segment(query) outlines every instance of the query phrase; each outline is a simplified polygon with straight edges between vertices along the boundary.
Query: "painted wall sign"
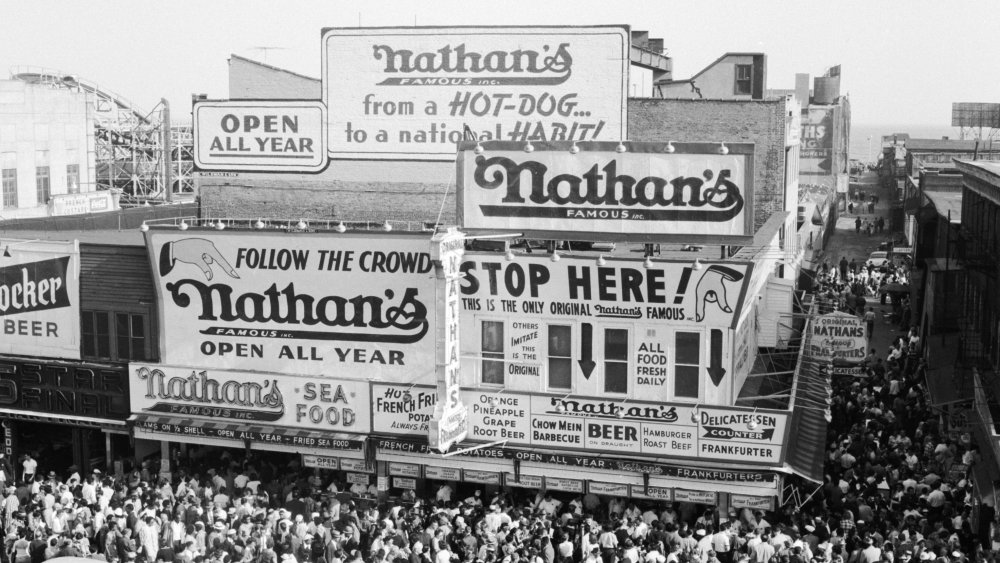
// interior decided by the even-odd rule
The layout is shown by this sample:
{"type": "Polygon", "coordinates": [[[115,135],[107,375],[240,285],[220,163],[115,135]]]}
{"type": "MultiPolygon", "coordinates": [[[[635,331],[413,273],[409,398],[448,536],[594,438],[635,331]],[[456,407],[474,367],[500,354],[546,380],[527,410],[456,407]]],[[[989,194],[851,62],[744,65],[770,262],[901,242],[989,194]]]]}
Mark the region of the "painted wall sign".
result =
{"type": "Polygon", "coordinates": [[[325,106],[319,102],[301,101],[270,101],[195,101],[193,109],[194,155],[195,167],[202,170],[233,170],[255,172],[318,172],[325,168],[328,160],[326,148],[327,124],[325,106]]]}
{"type": "Polygon", "coordinates": [[[630,34],[626,26],[586,27],[436,27],[323,29],[323,101],[329,109],[329,146],[330,158],[454,160],[456,142],[462,141],[465,126],[480,139],[502,139],[511,141],[582,140],[617,140],[627,138],[625,113],[630,59],[630,34]]]}
{"type": "Polygon", "coordinates": [[[864,360],[868,347],[868,341],[865,322],[862,318],[843,312],[836,311],[831,313],[814,318],[810,323],[806,345],[805,355],[820,361],[844,361],[852,363],[857,363],[864,360]]]}
{"type": "Polygon", "coordinates": [[[527,153],[523,143],[495,142],[461,144],[458,161],[460,225],[468,229],[522,230],[534,233],[586,233],[591,240],[664,240],[698,236],[724,243],[735,243],[753,236],[753,144],[728,144],[728,154],[719,154],[718,145],[672,145],[674,152],[667,152],[665,143],[546,143],[527,153]]]}
{"type": "Polygon", "coordinates": [[[0,410],[36,414],[65,415],[119,421],[125,421],[131,414],[129,399],[129,378],[125,369],[104,364],[65,364],[54,362],[43,363],[5,359],[0,361],[0,410]]]}
{"type": "Polygon", "coordinates": [[[665,487],[653,487],[655,486],[644,487],[640,485],[631,485],[630,490],[631,496],[635,498],[642,498],[665,501],[673,501],[673,490],[665,487]]]}
{"type": "Polygon", "coordinates": [[[834,125],[833,127],[834,112],[833,108],[816,107],[812,108],[807,107],[802,109],[800,145],[800,174],[813,175],[829,175],[833,173],[832,164],[834,125]]]}
{"type": "MultiPolygon", "coordinates": [[[[712,461],[769,464],[780,463],[787,420],[786,413],[733,408],[697,406],[687,404],[605,400],[576,397],[562,397],[505,392],[501,394],[465,390],[462,397],[470,406],[470,440],[484,442],[507,440],[509,446],[520,445],[601,453],[626,452],[657,457],[678,457],[712,461]]],[[[386,422],[376,422],[374,432],[389,432],[386,422]]],[[[413,436],[417,432],[403,432],[413,436]]]]}
{"type": "Polygon", "coordinates": [[[256,232],[201,232],[152,229],[146,233],[160,309],[160,349],[165,364],[197,366],[203,369],[231,369],[357,379],[402,380],[434,369],[435,299],[429,239],[423,234],[276,234],[256,232]]]}
{"type": "Polygon", "coordinates": [[[302,466],[309,468],[315,468],[332,470],[336,470],[340,469],[339,458],[333,457],[308,454],[302,454],[302,466]]]}
{"type": "Polygon", "coordinates": [[[455,443],[464,440],[468,432],[468,410],[460,395],[461,374],[460,349],[460,269],[462,256],[464,252],[464,235],[456,230],[451,229],[445,233],[436,234],[433,239],[436,286],[436,302],[439,306],[434,309],[438,317],[435,352],[438,397],[428,424],[428,441],[443,454],[455,443]]]}
{"type": "Polygon", "coordinates": [[[424,466],[424,472],[425,478],[447,481],[456,481],[461,480],[461,469],[457,468],[450,468],[431,466],[424,466]]]}
{"type": "Polygon", "coordinates": [[[500,485],[500,473],[496,472],[472,470],[467,469],[463,471],[463,481],[492,485],[500,485]]]}
{"type": "Polygon", "coordinates": [[[754,510],[765,510],[769,511],[774,509],[774,497],[752,496],[740,494],[730,494],[730,505],[735,508],[748,508],[754,510]]]}
{"type": "Polygon", "coordinates": [[[505,486],[514,487],[536,489],[540,489],[544,488],[544,477],[535,475],[527,475],[522,472],[519,477],[521,478],[517,479],[513,473],[504,473],[504,482],[505,486]]]}
{"type": "Polygon", "coordinates": [[[366,435],[370,430],[370,402],[368,382],[360,381],[214,370],[203,370],[165,365],[132,363],[129,370],[132,412],[170,416],[200,418],[228,422],[236,421],[323,431],[343,431],[366,435]]]}
{"type": "Polygon", "coordinates": [[[11,256],[0,258],[0,354],[8,354],[53,358],[80,359],[79,252],[76,242],[27,241],[10,239],[0,239],[0,248],[11,256]]]}
{"type": "Polygon", "coordinates": [[[674,500],[680,502],[687,502],[699,504],[713,505],[717,503],[717,493],[712,491],[700,491],[681,489],[675,489],[673,494],[674,496],[674,500]]]}

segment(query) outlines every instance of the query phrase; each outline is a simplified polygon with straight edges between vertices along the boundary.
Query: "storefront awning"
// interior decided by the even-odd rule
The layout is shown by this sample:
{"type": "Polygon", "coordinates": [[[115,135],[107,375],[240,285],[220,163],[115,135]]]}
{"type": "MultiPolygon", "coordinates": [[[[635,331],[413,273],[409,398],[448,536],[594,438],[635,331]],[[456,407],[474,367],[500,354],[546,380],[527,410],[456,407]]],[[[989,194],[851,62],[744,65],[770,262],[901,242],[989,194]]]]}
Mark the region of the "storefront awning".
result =
{"type": "Polygon", "coordinates": [[[785,449],[785,465],[788,470],[803,478],[816,483],[823,483],[823,468],[826,445],[827,424],[826,415],[830,393],[828,376],[823,373],[823,363],[803,355],[799,362],[794,393],[792,418],[789,425],[795,432],[790,432],[788,443],[785,449]]]}
{"type": "Polygon", "coordinates": [[[185,443],[222,445],[230,447],[249,447],[262,450],[283,451],[294,453],[330,454],[334,452],[339,456],[355,453],[352,457],[361,456],[365,436],[353,434],[235,422],[212,421],[203,419],[142,414],[135,414],[129,419],[138,438],[147,437],[185,443]]]}
{"type": "Polygon", "coordinates": [[[88,418],[70,415],[40,414],[15,411],[5,411],[0,414],[0,418],[2,418],[51,424],[63,424],[78,427],[98,429],[105,431],[112,432],[127,433],[127,426],[125,421],[95,418],[88,418]]]}

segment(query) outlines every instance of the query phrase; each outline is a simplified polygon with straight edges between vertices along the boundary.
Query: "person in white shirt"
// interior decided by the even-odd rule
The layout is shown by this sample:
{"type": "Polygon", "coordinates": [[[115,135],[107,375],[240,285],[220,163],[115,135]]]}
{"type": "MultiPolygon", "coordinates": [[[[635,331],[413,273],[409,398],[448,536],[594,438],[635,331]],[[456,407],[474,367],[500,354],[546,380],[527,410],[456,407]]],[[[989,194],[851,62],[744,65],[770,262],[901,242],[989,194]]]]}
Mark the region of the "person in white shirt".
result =
{"type": "Polygon", "coordinates": [[[29,482],[33,481],[37,470],[37,461],[32,458],[30,454],[26,454],[22,464],[23,468],[22,479],[25,482],[29,482]]]}
{"type": "Polygon", "coordinates": [[[451,498],[453,491],[451,487],[447,484],[443,484],[437,491],[436,496],[436,500],[440,502],[449,503],[451,502],[451,498]]]}

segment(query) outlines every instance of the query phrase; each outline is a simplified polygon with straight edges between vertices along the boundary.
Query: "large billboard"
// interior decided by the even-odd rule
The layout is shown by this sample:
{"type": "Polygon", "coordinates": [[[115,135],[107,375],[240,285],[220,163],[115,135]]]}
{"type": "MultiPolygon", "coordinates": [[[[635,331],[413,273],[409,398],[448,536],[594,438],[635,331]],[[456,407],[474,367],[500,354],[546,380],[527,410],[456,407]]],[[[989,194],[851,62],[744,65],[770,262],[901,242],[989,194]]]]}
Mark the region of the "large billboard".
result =
{"type": "Polygon", "coordinates": [[[517,230],[538,238],[570,238],[576,240],[619,240],[745,243],[753,236],[753,144],[610,143],[566,143],[466,142],[461,144],[458,159],[459,223],[468,230],[517,230]]]}
{"type": "Polygon", "coordinates": [[[829,175],[833,173],[834,107],[812,107],[802,109],[802,130],[800,138],[800,174],[815,175],[829,175]]]}
{"type": "Polygon", "coordinates": [[[415,373],[427,373],[429,381],[434,370],[435,282],[428,234],[337,234],[193,231],[151,229],[146,234],[160,309],[160,347],[163,363],[210,369],[230,369],[354,379],[412,380],[415,373]]]}
{"type": "Polygon", "coordinates": [[[370,431],[370,402],[368,381],[340,380],[323,377],[304,377],[231,371],[195,369],[188,367],[132,363],[129,367],[129,385],[132,409],[134,413],[173,417],[210,419],[216,421],[297,428],[324,431],[342,431],[365,434],[370,431]]]}
{"type": "MultiPolygon", "coordinates": [[[[728,407],[712,407],[690,404],[616,400],[608,398],[540,395],[510,392],[462,390],[463,400],[470,405],[469,440],[483,442],[507,440],[509,446],[533,446],[544,450],[563,449],[594,453],[639,454],[655,457],[688,458],[709,461],[773,464],[781,461],[787,417],[787,413],[728,407]]],[[[435,407],[428,389],[407,390],[406,386],[387,384],[373,384],[373,433],[415,436],[426,432],[424,424],[435,407]]]]}
{"type": "Polygon", "coordinates": [[[8,239],[0,239],[0,343],[0,354],[72,359],[80,359],[79,249],[76,242],[29,241],[8,239]]]}
{"type": "Polygon", "coordinates": [[[325,168],[328,161],[325,145],[327,136],[325,106],[318,102],[304,101],[196,101],[193,108],[194,162],[197,169],[210,171],[229,170],[268,172],[318,172],[325,168]]]}
{"type": "Polygon", "coordinates": [[[631,34],[626,26],[551,27],[459,27],[333,28],[322,31],[322,98],[329,110],[329,155],[335,159],[409,159],[453,161],[456,142],[463,140],[466,127],[480,139],[523,141],[575,140],[581,141],[626,139],[626,109],[631,34]]]}

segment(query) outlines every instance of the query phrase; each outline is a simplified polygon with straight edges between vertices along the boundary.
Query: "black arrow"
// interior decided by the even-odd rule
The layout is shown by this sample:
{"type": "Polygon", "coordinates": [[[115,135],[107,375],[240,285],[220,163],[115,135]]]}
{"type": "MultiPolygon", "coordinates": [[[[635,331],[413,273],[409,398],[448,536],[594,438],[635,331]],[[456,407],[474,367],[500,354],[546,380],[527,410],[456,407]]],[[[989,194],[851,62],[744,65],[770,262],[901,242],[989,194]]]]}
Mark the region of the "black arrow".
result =
{"type": "Polygon", "coordinates": [[[710,340],[710,364],[707,371],[714,385],[718,387],[726,373],[725,369],[721,367],[722,359],[722,331],[718,329],[712,329],[710,340]]]}
{"type": "Polygon", "coordinates": [[[592,360],[593,328],[591,323],[581,323],[581,356],[578,362],[579,366],[583,373],[584,378],[588,380],[597,364],[592,360]]]}

